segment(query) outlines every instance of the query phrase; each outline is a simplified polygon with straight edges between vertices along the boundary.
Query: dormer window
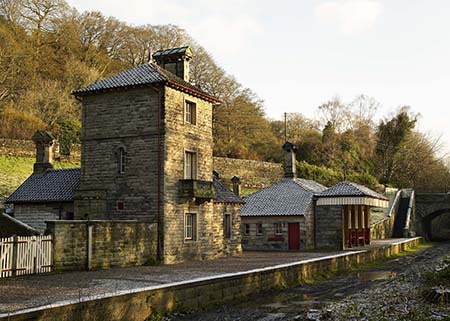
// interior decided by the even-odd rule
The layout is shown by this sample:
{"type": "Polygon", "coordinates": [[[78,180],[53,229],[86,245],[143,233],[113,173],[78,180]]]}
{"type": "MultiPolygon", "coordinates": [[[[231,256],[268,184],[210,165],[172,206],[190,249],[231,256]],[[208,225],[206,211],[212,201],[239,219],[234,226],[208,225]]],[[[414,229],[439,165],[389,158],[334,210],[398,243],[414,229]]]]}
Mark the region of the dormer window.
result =
{"type": "Polygon", "coordinates": [[[126,153],[124,148],[122,147],[121,146],[118,150],[118,157],[119,173],[121,174],[125,173],[126,167],[126,153]]]}
{"type": "Polygon", "coordinates": [[[186,100],[185,103],[185,123],[190,123],[188,124],[196,125],[196,103],[186,100]]]}

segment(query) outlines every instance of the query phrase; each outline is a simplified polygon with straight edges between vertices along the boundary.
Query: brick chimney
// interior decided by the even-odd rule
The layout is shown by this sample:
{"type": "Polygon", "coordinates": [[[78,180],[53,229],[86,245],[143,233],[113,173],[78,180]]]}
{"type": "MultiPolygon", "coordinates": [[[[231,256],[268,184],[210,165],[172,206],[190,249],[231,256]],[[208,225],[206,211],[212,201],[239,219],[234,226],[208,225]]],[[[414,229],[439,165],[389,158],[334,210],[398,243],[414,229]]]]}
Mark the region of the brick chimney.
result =
{"type": "Polygon", "coordinates": [[[36,146],[36,161],[34,165],[34,173],[38,174],[43,172],[48,169],[53,169],[53,148],[55,141],[54,136],[49,133],[45,131],[37,131],[32,138],[36,146]]]}
{"type": "Polygon", "coordinates": [[[238,196],[240,196],[240,178],[236,176],[233,176],[231,179],[231,181],[233,185],[233,192],[238,196]]]}
{"type": "Polygon", "coordinates": [[[188,82],[189,82],[189,61],[192,59],[193,55],[191,48],[188,46],[176,48],[160,50],[154,53],[152,57],[158,65],[174,74],[188,82]]]}
{"type": "Polygon", "coordinates": [[[296,145],[289,142],[286,142],[282,147],[285,152],[284,178],[295,178],[296,176],[296,159],[295,152],[297,149],[296,145]]]}

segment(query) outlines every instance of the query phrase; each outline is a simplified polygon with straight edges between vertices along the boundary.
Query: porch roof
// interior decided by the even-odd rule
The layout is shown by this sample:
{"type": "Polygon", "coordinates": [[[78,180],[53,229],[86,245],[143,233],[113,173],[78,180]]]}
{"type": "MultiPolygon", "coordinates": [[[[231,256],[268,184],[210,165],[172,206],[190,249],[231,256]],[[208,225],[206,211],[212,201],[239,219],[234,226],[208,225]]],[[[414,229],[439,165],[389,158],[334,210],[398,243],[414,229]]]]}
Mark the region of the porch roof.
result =
{"type": "Polygon", "coordinates": [[[384,196],[362,185],[347,181],[343,181],[333,186],[318,194],[317,195],[317,205],[366,205],[376,207],[389,207],[389,200],[384,196]]]}

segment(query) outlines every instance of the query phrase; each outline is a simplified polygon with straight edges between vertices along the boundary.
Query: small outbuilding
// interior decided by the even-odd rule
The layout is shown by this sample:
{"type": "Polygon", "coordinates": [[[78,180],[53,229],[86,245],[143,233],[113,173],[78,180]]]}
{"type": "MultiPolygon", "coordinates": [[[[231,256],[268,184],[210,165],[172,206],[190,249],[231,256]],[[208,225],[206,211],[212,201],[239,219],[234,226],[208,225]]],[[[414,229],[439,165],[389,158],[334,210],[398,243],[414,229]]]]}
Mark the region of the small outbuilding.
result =
{"type": "Polygon", "coordinates": [[[352,182],[344,181],[328,188],[312,180],[296,178],[295,161],[295,152],[296,148],[294,144],[287,142],[282,146],[286,154],[284,178],[277,183],[252,194],[244,199],[245,203],[241,209],[242,233],[242,245],[245,250],[298,250],[302,251],[314,249],[341,250],[370,244],[370,212],[373,207],[388,207],[389,203],[388,199],[382,195],[364,186],[352,182]]]}
{"type": "Polygon", "coordinates": [[[337,249],[337,250],[362,246],[370,244],[370,219],[371,207],[385,208],[389,206],[389,200],[382,195],[362,185],[347,181],[343,181],[321,192],[317,197],[315,211],[316,222],[315,224],[316,236],[315,243],[317,248],[337,249]]]}
{"type": "Polygon", "coordinates": [[[305,179],[295,178],[295,145],[288,142],[283,145],[286,156],[284,178],[277,183],[252,194],[244,199],[245,203],[241,209],[242,233],[242,243],[243,249],[250,250],[306,250],[314,248],[314,237],[313,233],[314,219],[314,195],[326,190],[326,187],[314,181],[305,179]]]}

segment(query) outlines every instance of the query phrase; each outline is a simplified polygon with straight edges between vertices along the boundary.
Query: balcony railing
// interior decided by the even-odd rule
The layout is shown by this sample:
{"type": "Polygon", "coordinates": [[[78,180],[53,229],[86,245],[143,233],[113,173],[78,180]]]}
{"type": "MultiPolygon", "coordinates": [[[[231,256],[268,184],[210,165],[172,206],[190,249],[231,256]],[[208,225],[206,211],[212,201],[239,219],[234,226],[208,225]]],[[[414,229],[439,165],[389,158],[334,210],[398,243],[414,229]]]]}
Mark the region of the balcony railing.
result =
{"type": "Polygon", "coordinates": [[[182,198],[192,198],[209,200],[214,198],[214,189],[212,181],[206,181],[189,179],[180,180],[180,185],[179,196],[182,198]]]}

